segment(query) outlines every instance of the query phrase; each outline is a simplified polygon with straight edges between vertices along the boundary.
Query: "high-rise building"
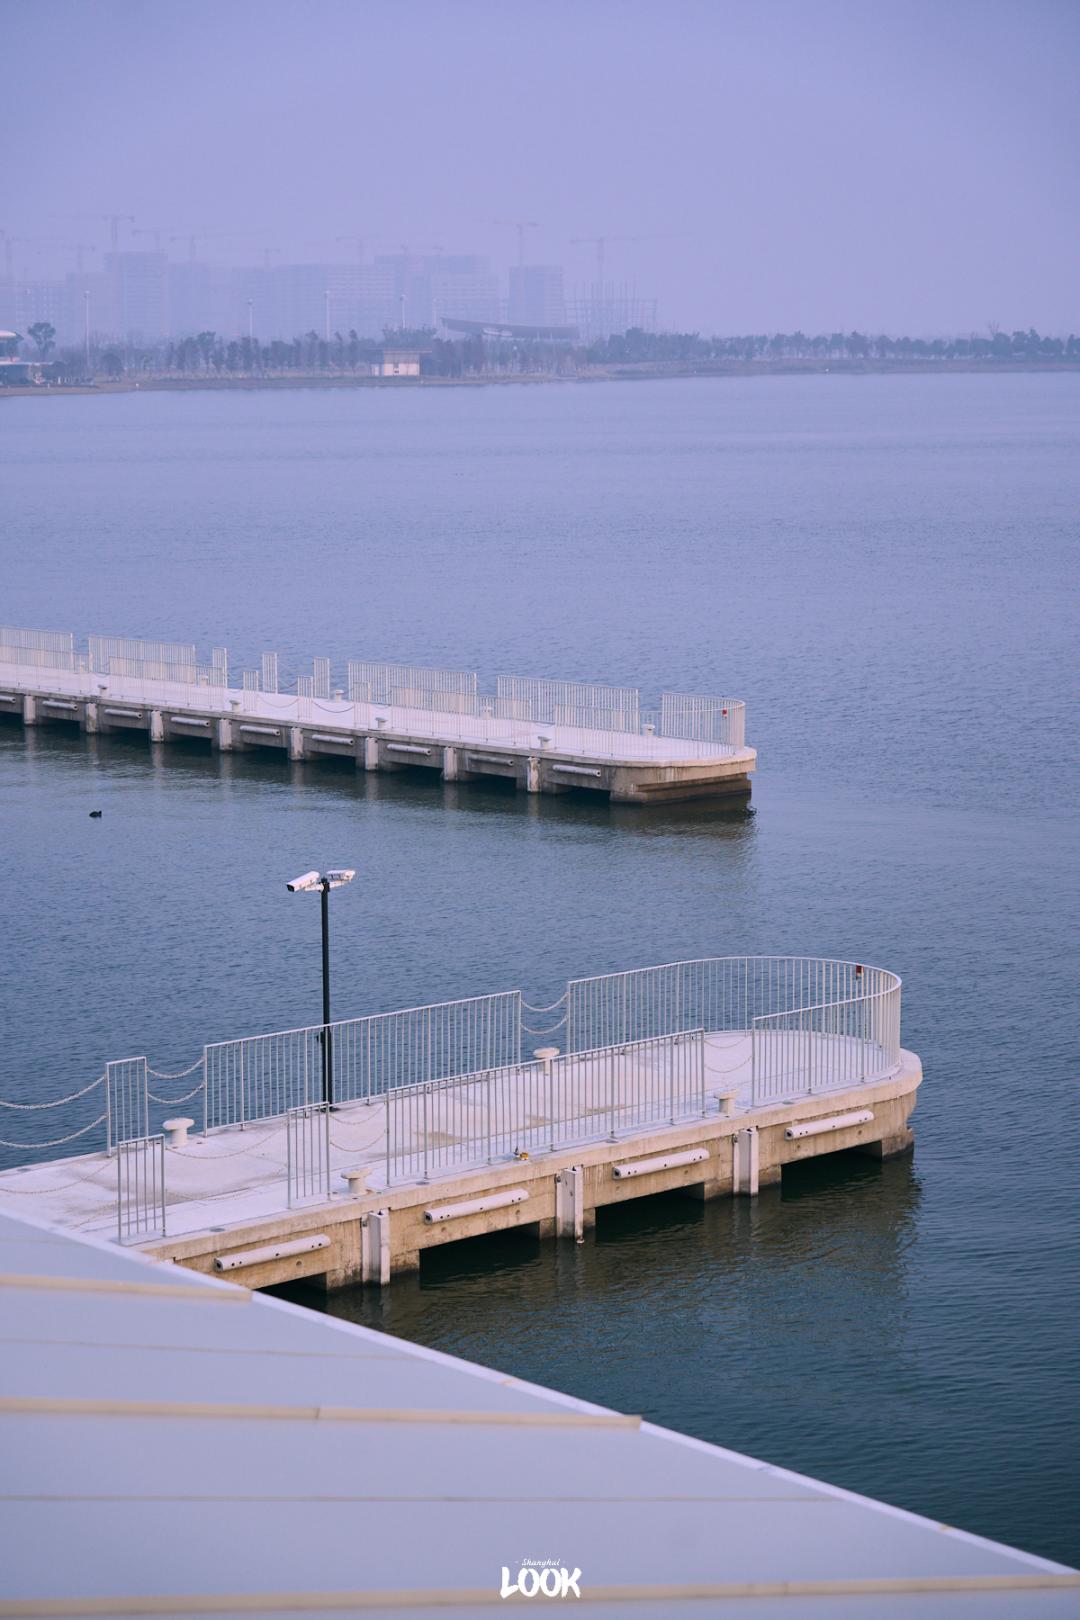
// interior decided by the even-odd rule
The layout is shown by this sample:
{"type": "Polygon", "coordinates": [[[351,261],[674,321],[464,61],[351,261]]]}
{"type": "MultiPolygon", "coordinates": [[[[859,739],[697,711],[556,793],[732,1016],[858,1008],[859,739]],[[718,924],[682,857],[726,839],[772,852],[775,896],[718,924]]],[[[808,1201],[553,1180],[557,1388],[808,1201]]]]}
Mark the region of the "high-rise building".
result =
{"type": "Polygon", "coordinates": [[[508,320],[513,324],[542,327],[561,327],[566,325],[566,309],[562,267],[555,265],[522,265],[510,268],[508,320]]]}
{"type": "Polygon", "coordinates": [[[224,335],[231,337],[252,335],[264,342],[282,335],[277,325],[276,301],[274,291],[274,271],[264,267],[239,267],[231,270],[226,277],[227,303],[227,318],[224,324],[224,335]]]}
{"type": "Polygon", "coordinates": [[[104,271],[95,272],[69,273],[65,280],[64,318],[60,328],[61,342],[70,345],[83,345],[88,330],[92,341],[107,340],[117,335],[113,323],[113,301],[110,280],[104,271]]]}
{"type": "MultiPolygon", "coordinates": [[[[68,301],[64,283],[59,281],[37,281],[15,280],[13,291],[14,326],[21,334],[27,334],[31,325],[41,322],[50,323],[60,335],[67,325],[68,301]]],[[[7,324],[11,311],[6,309],[0,313],[0,324],[7,324]]]]}
{"type": "Polygon", "coordinates": [[[161,252],[125,252],[106,253],[104,260],[110,307],[107,317],[99,322],[99,329],[124,340],[151,344],[167,335],[169,329],[167,285],[167,255],[161,252]]]}
{"type": "Polygon", "coordinates": [[[382,295],[389,298],[382,327],[416,329],[433,327],[440,319],[457,316],[483,320],[497,318],[499,311],[499,284],[486,259],[473,255],[447,255],[419,256],[401,254],[376,257],[373,269],[383,280],[382,295]]]}
{"type": "Polygon", "coordinates": [[[167,278],[169,335],[175,338],[192,336],[204,331],[212,331],[229,339],[247,330],[246,314],[238,305],[234,284],[236,275],[232,270],[196,261],[168,265],[167,278]]]}
{"type": "Polygon", "coordinates": [[[426,297],[430,306],[430,312],[421,324],[434,326],[441,318],[452,317],[479,320],[496,320],[500,312],[499,281],[486,260],[479,257],[461,255],[425,260],[426,297]]]}

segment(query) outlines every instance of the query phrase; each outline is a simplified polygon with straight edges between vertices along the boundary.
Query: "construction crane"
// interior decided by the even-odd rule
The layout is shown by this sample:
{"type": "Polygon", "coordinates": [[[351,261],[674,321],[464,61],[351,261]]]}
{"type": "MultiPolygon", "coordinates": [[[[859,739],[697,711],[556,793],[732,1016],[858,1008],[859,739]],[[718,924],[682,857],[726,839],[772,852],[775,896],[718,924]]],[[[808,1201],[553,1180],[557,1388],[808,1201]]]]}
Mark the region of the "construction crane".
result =
{"type": "Polygon", "coordinates": [[[357,236],[340,235],[335,238],[337,244],[344,244],[352,246],[355,252],[357,262],[363,262],[365,242],[364,238],[357,236]]]}
{"type": "Polygon", "coordinates": [[[109,225],[111,250],[117,251],[119,242],[119,227],[121,223],[127,223],[133,225],[135,216],[126,215],[117,213],[93,214],[76,216],[74,217],[89,218],[103,221],[109,225]]]}
{"type": "Polygon", "coordinates": [[[84,256],[87,252],[92,254],[98,252],[96,246],[82,243],[58,243],[54,244],[63,251],[73,253],[76,259],[77,272],[81,274],[84,268],[84,256]]]}
{"type": "Polygon", "coordinates": [[[37,249],[50,248],[75,253],[78,272],[82,272],[84,267],[83,258],[84,253],[93,253],[97,251],[95,246],[82,243],[72,243],[36,238],[17,238],[0,231],[5,240],[5,266],[8,274],[12,274],[13,262],[13,251],[17,244],[37,249]]]}
{"type": "Polygon", "coordinates": [[[510,220],[500,219],[490,221],[494,226],[513,228],[517,233],[518,265],[523,267],[525,260],[525,232],[530,229],[539,229],[538,222],[527,220],[510,220]]]}
{"type": "Polygon", "coordinates": [[[167,231],[169,227],[133,228],[130,234],[134,237],[153,237],[154,252],[161,252],[161,239],[163,232],[167,231]]]}
{"type": "Polygon", "coordinates": [[[78,213],[53,216],[60,218],[69,219],[103,221],[108,224],[110,233],[110,244],[113,251],[117,250],[119,242],[119,226],[123,223],[134,224],[134,216],[115,213],[78,213]]]}
{"type": "Polygon", "coordinates": [[[590,245],[595,247],[597,264],[598,280],[603,285],[605,266],[605,254],[607,243],[634,243],[661,239],[657,237],[629,235],[618,236],[602,235],[597,237],[587,238],[571,238],[571,245],[590,245]]]}
{"type": "Polygon", "coordinates": [[[4,231],[0,231],[4,239],[5,273],[10,278],[13,274],[13,259],[15,246],[30,245],[30,239],[16,237],[4,231]]]}
{"type": "Polygon", "coordinates": [[[264,234],[263,232],[214,232],[197,229],[190,229],[169,236],[168,240],[170,244],[182,241],[188,242],[189,262],[195,262],[197,255],[197,244],[203,242],[237,239],[264,234]]]}
{"type": "Polygon", "coordinates": [[[271,268],[271,258],[274,256],[280,256],[282,250],[278,248],[262,248],[263,260],[263,268],[267,270],[271,268]]]}

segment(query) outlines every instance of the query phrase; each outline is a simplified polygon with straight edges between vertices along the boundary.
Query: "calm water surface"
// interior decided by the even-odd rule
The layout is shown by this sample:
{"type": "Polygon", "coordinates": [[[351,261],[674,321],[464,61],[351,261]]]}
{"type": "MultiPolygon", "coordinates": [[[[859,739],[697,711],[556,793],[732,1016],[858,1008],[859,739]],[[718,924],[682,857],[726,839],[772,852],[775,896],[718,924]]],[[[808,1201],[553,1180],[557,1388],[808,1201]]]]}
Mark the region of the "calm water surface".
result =
{"type": "Polygon", "coordinates": [[[0,1095],[49,1098],[95,1077],[107,1057],[145,1051],[159,1067],[190,1063],[205,1040],[309,1022],[318,1012],[317,908],[284,892],[292,871],[338,860],[359,867],[362,881],[334,899],[337,1015],[521,985],[531,1001],[551,1000],[568,976],[709,953],[806,952],[881,961],[905,976],[904,1040],[925,1062],[914,1161],[809,1165],[750,1205],[651,1201],[619,1210],[583,1248],[505,1241],[444,1251],[422,1274],[385,1292],[336,1296],[332,1310],[1070,1562],[1080,1561],[1077,1511],[1076,947],[1076,593],[1080,463],[1080,378],[1063,375],[679,382],[568,388],[33,399],[0,403],[2,621],[226,643],[236,664],[276,647],[293,670],[313,654],[381,657],[745,695],[761,763],[751,814],[691,807],[651,813],[287,764],[0,726],[0,814],[5,934],[0,1095]]]}

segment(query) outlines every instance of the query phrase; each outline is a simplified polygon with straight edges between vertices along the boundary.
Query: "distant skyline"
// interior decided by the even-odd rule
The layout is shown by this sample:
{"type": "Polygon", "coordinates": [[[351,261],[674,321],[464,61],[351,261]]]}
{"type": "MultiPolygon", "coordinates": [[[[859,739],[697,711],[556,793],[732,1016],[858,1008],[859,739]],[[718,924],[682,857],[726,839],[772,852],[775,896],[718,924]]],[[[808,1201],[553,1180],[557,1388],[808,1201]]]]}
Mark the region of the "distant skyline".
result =
{"type": "Polygon", "coordinates": [[[562,264],[570,288],[597,279],[596,237],[605,237],[605,280],[633,284],[669,328],[710,332],[861,330],[937,334],[1022,326],[1062,333],[1078,329],[1080,7],[1058,0],[894,4],[810,3],[565,3],[509,8],[480,0],[434,3],[162,0],[37,0],[29,7],[6,0],[0,225],[26,274],[61,275],[76,268],[76,243],[110,247],[109,214],[135,217],[117,224],[121,247],[166,248],[182,262],[196,233],[198,257],[233,264],[341,261],[401,251],[484,254],[503,273],[518,261],[520,219],[528,264],[562,264]]]}

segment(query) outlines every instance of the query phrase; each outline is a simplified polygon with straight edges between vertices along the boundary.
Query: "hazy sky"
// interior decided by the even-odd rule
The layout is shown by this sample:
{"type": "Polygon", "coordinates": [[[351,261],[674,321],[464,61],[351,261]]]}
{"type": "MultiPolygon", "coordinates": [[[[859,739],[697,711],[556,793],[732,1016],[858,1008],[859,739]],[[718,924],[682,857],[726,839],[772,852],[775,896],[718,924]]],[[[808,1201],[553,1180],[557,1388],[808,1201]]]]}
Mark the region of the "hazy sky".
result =
{"type": "MultiPolygon", "coordinates": [[[[0,108],[0,229],[53,243],[107,241],[107,226],[76,214],[132,213],[140,225],[259,233],[210,243],[207,257],[261,263],[261,247],[282,249],[275,262],[347,256],[337,236],[360,235],[377,252],[408,242],[486,253],[502,267],[515,259],[515,233],[490,221],[520,217],[541,222],[529,235],[529,260],[564,263],[570,285],[595,276],[593,250],[569,239],[608,235],[608,273],[659,299],[662,324],[722,332],[854,328],[928,334],[1033,324],[1044,331],[1080,331],[1080,0],[531,0],[0,0],[5,66],[0,108]]],[[[39,248],[41,270],[74,268],[72,257],[39,248]]]]}

